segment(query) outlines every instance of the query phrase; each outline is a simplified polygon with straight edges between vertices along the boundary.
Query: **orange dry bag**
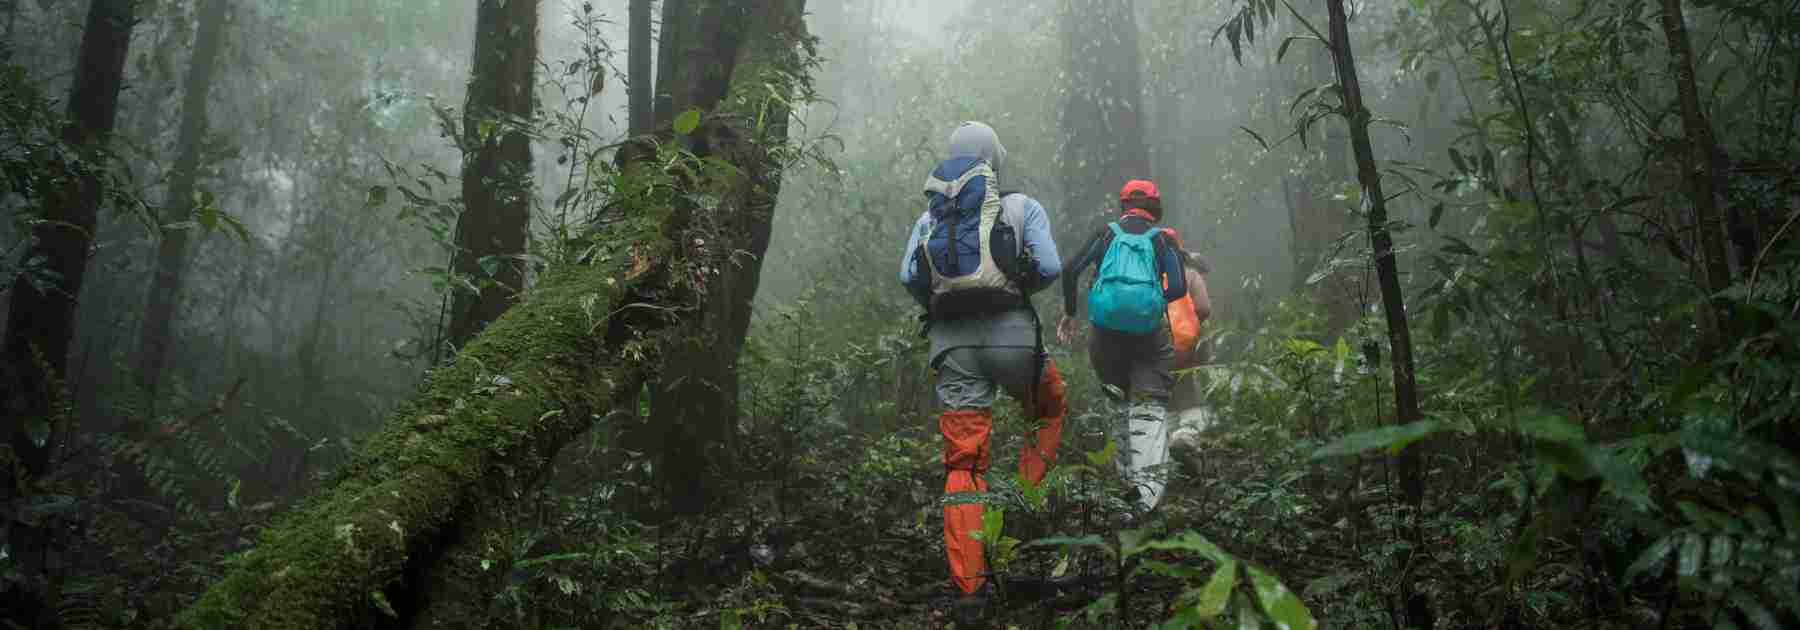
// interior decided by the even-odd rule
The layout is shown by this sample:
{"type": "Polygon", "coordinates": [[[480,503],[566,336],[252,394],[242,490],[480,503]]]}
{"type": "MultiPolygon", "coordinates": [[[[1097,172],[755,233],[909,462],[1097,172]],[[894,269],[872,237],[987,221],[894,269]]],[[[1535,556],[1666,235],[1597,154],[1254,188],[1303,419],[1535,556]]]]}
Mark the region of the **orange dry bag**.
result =
{"type": "MultiPolygon", "coordinates": [[[[1168,303],[1167,308],[1167,317],[1170,327],[1172,343],[1177,366],[1186,366],[1198,340],[1200,329],[1200,324],[1190,292],[1179,299],[1168,303]]],[[[1178,248],[1183,246],[1175,229],[1164,227],[1164,231],[1178,248]]],[[[1166,276],[1162,281],[1165,289],[1169,286],[1166,276]]]]}

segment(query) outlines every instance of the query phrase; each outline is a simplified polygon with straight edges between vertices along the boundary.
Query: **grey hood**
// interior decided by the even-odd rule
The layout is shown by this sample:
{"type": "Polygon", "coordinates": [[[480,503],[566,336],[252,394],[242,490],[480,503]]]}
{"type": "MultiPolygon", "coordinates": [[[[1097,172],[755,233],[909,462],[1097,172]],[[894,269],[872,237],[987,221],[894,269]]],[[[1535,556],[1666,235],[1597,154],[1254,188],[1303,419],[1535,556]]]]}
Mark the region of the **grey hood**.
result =
{"type": "Polygon", "coordinates": [[[964,123],[951,133],[948,143],[948,158],[973,157],[985,160],[997,175],[1001,175],[1007,153],[994,130],[989,126],[980,122],[971,121],[964,123]]]}

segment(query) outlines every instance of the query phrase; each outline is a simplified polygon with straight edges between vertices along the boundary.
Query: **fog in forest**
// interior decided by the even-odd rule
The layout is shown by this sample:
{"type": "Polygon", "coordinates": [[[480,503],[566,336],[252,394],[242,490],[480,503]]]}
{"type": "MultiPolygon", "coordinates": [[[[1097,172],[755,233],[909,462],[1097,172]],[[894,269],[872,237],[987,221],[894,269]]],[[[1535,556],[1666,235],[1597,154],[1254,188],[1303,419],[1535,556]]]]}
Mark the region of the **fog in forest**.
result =
{"type": "Polygon", "coordinates": [[[1800,246],[1800,2],[1759,0],[0,0],[0,332],[0,618],[8,628],[1118,628],[1778,628],[1800,626],[1800,246]],[[1131,316],[1123,294],[1154,302],[1131,316]]]}

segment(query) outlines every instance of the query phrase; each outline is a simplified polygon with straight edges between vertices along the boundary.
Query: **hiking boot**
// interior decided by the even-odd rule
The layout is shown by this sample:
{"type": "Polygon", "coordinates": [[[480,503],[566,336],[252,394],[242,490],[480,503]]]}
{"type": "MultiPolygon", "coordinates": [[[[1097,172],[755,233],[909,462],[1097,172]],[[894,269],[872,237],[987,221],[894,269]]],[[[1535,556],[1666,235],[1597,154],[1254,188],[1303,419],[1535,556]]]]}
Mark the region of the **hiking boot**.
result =
{"type": "Polygon", "coordinates": [[[963,594],[952,602],[952,616],[958,629],[982,627],[982,623],[987,617],[987,609],[992,596],[993,590],[991,582],[986,582],[974,592],[963,594]]]}

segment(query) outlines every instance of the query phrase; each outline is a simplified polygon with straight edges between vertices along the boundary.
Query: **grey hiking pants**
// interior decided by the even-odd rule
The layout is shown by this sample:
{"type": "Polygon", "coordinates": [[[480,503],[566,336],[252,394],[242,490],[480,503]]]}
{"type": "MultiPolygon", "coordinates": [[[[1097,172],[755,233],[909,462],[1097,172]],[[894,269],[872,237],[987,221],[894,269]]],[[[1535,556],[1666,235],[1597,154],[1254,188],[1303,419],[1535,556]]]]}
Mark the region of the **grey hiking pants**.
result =
{"type": "Polygon", "coordinates": [[[1140,335],[1121,334],[1095,327],[1089,354],[1091,363],[1102,382],[1120,389],[1124,395],[1121,402],[1125,407],[1115,426],[1115,439],[1119,446],[1117,461],[1121,474],[1138,490],[1140,507],[1147,511],[1157,506],[1165,486],[1169,428],[1166,422],[1168,403],[1173,382],[1171,372],[1174,356],[1170,333],[1166,326],[1150,334],[1140,335]]]}
{"type": "Polygon", "coordinates": [[[1136,335],[1117,333],[1094,327],[1089,353],[1092,366],[1103,383],[1117,387],[1125,393],[1126,400],[1158,400],[1167,403],[1173,382],[1171,371],[1174,353],[1169,331],[1166,326],[1150,334],[1136,335]]]}

